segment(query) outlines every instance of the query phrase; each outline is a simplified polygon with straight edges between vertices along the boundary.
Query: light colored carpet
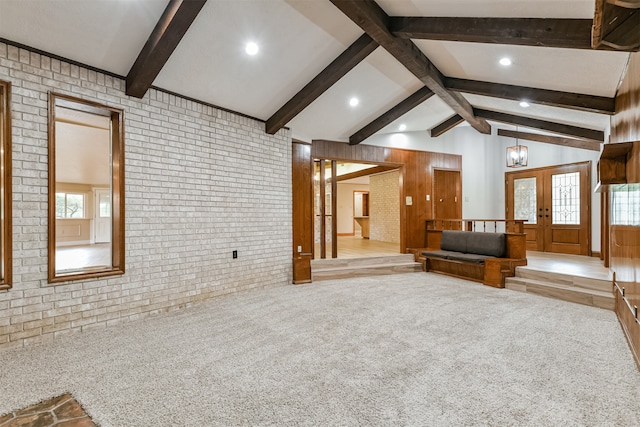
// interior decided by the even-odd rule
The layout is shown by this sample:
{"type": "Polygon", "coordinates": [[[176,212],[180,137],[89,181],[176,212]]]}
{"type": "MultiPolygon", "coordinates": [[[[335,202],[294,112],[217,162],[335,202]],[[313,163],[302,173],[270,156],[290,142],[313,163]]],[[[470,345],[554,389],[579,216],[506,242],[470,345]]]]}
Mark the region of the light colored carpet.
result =
{"type": "Polygon", "coordinates": [[[186,310],[112,328],[79,334],[33,348],[0,350],[0,414],[70,391],[101,426],[150,426],[329,425],[333,426],[434,425],[630,426],[640,424],[640,376],[613,312],[511,291],[493,289],[474,283],[428,273],[328,281],[304,286],[287,286],[220,298],[186,310]]]}

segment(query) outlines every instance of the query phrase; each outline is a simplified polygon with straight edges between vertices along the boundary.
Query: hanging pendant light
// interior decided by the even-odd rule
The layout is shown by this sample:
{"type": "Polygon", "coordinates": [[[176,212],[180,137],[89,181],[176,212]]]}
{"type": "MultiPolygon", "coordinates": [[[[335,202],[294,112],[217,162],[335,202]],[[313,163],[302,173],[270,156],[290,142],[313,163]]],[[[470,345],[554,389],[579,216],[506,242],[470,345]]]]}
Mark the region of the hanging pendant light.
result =
{"type": "MultiPolygon", "coordinates": [[[[507,167],[517,168],[527,166],[528,162],[528,147],[523,145],[519,145],[518,139],[516,135],[516,146],[507,147],[506,152],[506,163],[507,167]]],[[[516,133],[518,132],[518,128],[516,128],[516,133]]]]}

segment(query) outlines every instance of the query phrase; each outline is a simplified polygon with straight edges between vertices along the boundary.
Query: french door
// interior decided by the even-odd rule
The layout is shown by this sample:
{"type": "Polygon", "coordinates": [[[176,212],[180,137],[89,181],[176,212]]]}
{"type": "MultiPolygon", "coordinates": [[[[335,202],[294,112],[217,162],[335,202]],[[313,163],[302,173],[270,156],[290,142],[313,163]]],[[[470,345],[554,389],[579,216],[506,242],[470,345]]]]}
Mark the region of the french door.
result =
{"type": "Polygon", "coordinates": [[[591,181],[590,176],[591,162],[579,163],[505,173],[506,191],[506,219],[526,220],[524,227],[528,250],[581,255],[591,255],[590,243],[591,237],[591,181]]]}

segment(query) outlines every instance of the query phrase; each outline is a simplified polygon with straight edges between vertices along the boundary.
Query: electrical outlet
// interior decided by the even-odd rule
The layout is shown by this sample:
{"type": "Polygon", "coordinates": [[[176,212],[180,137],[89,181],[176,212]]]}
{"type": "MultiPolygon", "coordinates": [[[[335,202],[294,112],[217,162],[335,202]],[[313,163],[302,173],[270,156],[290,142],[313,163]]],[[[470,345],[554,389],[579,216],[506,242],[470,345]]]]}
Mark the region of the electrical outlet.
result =
{"type": "Polygon", "coordinates": [[[232,258],[235,259],[239,258],[238,257],[238,252],[237,250],[233,250],[232,254],[232,258]]]}

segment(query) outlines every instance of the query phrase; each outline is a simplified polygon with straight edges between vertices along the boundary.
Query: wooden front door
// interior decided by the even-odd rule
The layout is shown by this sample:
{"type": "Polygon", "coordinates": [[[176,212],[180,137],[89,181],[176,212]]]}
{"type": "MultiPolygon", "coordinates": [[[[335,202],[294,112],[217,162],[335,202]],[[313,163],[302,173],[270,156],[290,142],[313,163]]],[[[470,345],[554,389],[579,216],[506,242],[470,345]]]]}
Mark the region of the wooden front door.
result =
{"type": "Polygon", "coordinates": [[[591,162],[573,164],[506,173],[506,219],[526,219],[524,227],[527,238],[527,250],[583,255],[590,255],[591,213],[591,182],[590,178],[591,162]]]}
{"type": "Polygon", "coordinates": [[[454,170],[434,169],[433,182],[433,196],[434,218],[439,219],[458,219],[462,218],[461,198],[461,178],[459,170],[454,170]]]}

